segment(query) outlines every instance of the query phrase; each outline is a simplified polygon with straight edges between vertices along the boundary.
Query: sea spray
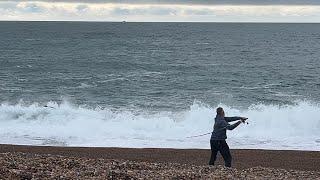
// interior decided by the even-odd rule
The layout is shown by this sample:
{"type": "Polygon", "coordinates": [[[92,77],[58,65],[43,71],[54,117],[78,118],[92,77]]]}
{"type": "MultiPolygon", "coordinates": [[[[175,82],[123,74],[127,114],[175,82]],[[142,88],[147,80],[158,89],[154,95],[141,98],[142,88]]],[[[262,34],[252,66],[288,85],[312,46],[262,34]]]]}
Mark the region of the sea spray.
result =
{"type": "MultiPolygon", "coordinates": [[[[19,103],[14,105],[6,104],[1,104],[0,109],[0,143],[38,145],[79,146],[148,147],[187,148],[209,148],[208,142],[211,135],[201,137],[191,138],[185,137],[204,133],[211,132],[213,126],[215,114],[215,108],[199,102],[193,103],[190,108],[183,111],[175,112],[151,112],[141,109],[136,110],[103,108],[91,108],[73,105],[67,102],[59,104],[54,102],[49,102],[46,107],[37,103],[26,105],[19,103]]],[[[293,105],[280,106],[276,105],[265,105],[263,104],[253,105],[246,109],[239,109],[221,104],[216,106],[224,107],[227,116],[245,116],[249,118],[249,125],[243,124],[238,128],[233,131],[228,132],[228,140],[232,148],[278,149],[320,150],[320,145],[319,141],[320,137],[320,106],[304,101],[300,101],[293,105]]]]}

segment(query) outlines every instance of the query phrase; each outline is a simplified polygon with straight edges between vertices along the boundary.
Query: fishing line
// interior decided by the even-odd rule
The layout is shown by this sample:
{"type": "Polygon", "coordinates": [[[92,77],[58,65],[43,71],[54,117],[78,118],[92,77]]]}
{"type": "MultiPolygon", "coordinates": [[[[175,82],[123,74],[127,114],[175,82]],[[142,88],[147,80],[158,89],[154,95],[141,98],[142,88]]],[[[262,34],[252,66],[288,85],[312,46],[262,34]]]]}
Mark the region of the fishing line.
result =
{"type": "Polygon", "coordinates": [[[203,134],[199,135],[191,136],[185,137],[187,138],[191,138],[203,136],[213,133],[211,132],[203,134]]]}
{"type": "MultiPolygon", "coordinates": [[[[212,133],[213,132],[208,132],[208,133],[197,135],[185,137],[187,138],[191,138],[204,136],[212,133]]],[[[243,123],[248,125],[250,123],[247,122],[243,122],[243,123]]]]}

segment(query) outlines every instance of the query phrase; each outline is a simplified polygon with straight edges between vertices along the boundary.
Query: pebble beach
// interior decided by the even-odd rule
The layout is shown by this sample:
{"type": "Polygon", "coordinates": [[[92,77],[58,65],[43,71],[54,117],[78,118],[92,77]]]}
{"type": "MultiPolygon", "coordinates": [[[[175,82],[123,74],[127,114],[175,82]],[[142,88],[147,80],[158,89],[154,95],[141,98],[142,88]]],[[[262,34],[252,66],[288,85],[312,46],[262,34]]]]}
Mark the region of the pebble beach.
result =
{"type": "Polygon", "coordinates": [[[1,169],[0,174],[2,179],[320,179],[320,172],[304,171],[278,169],[272,168],[256,167],[240,170],[233,168],[226,168],[222,166],[201,166],[173,163],[158,163],[138,162],[125,160],[103,159],[96,159],[71,157],[52,155],[33,155],[25,153],[2,153],[0,156],[0,161],[1,169]]]}
{"type": "MultiPolygon", "coordinates": [[[[284,155],[282,161],[283,168],[278,168],[279,162],[268,159],[274,166],[265,164],[261,161],[254,164],[247,160],[247,166],[239,164],[241,152],[250,153],[255,151],[243,150],[232,150],[235,159],[234,168],[227,168],[223,166],[220,158],[216,166],[207,166],[206,162],[196,163],[197,155],[201,156],[208,155],[209,150],[191,150],[157,149],[136,149],[114,148],[86,148],[52,147],[21,146],[9,145],[0,145],[0,179],[320,179],[320,172],[318,164],[319,160],[319,153],[317,152],[308,155],[308,152],[292,152],[303,154],[298,158],[307,160],[309,158],[314,159],[308,163],[313,163],[313,167],[303,167],[304,164],[296,161],[294,162],[294,157],[290,158],[297,166],[291,166],[285,155],[289,153],[274,150],[273,154],[281,153],[284,155]],[[186,161],[177,161],[173,158],[167,158],[170,156],[176,156],[186,161]],[[197,154],[189,159],[185,155],[197,154]],[[150,152],[155,153],[153,157],[150,152]]],[[[263,158],[269,158],[271,153],[265,152],[263,158]]],[[[262,154],[264,153],[260,150],[254,150],[262,154]]],[[[245,163],[244,158],[240,162],[245,163]]]]}

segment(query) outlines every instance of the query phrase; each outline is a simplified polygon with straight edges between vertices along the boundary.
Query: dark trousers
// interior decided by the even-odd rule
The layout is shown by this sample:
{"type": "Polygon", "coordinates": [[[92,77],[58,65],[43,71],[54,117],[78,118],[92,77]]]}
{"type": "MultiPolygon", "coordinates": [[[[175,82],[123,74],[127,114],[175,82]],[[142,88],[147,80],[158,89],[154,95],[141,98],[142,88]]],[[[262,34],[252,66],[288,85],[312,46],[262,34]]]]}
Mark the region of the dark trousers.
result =
{"type": "Polygon", "coordinates": [[[211,159],[210,157],[209,165],[214,165],[214,161],[215,162],[217,157],[217,153],[220,152],[225,162],[225,166],[227,167],[231,167],[231,165],[232,157],[230,152],[229,147],[225,140],[210,140],[211,150],[211,159]]]}

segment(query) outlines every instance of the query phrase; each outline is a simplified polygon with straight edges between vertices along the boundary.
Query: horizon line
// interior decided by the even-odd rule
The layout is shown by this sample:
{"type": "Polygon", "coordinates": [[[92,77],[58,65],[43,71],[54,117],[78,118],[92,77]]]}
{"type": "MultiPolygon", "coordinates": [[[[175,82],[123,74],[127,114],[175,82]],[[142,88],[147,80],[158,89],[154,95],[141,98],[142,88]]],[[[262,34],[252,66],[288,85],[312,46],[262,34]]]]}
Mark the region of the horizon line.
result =
{"type": "Polygon", "coordinates": [[[149,23],[243,23],[262,24],[306,24],[320,24],[320,22],[297,22],[285,21],[281,22],[263,21],[125,21],[127,20],[119,21],[106,21],[100,20],[102,21],[96,20],[91,20],[85,21],[87,20],[0,20],[0,22],[86,22],[90,23],[91,22],[96,23],[94,22],[105,23],[149,23]]]}

